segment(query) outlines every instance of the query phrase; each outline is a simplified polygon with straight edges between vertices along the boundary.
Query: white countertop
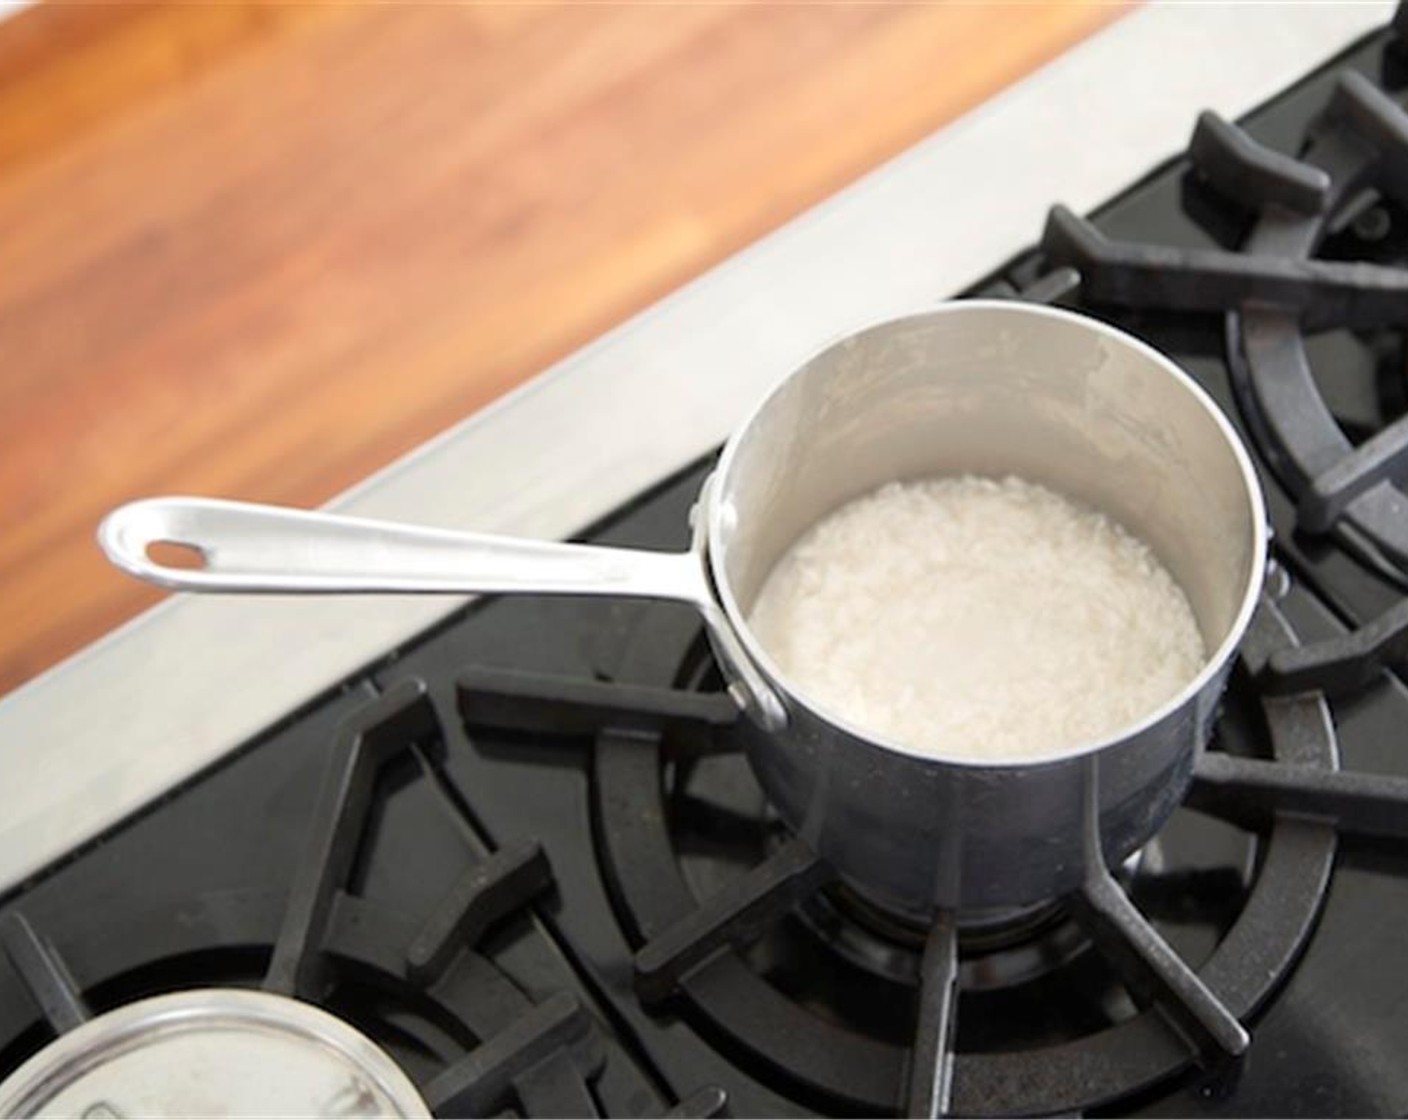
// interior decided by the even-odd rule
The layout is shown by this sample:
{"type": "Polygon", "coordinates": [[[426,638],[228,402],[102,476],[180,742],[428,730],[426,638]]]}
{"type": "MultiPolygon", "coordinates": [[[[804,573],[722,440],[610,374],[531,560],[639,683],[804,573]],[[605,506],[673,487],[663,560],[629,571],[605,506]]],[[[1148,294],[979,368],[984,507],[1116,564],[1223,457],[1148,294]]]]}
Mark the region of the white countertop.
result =
{"type": "MultiPolygon", "coordinates": [[[[1087,211],[1187,144],[1198,111],[1208,107],[1234,118],[1303,75],[1358,35],[1389,21],[1390,3],[1156,5],[1135,12],[989,102],[331,503],[342,511],[429,524],[544,537],[565,537],[719,443],[765,389],[828,340],[868,323],[929,305],[975,280],[1036,239],[1052,202],[1087,211]]],[[[461,601],[446,598],[274,599],[179,597],[157,607],[0,701],[0,892],[233,749],[273,721],[440,618],[461,601]]]]}

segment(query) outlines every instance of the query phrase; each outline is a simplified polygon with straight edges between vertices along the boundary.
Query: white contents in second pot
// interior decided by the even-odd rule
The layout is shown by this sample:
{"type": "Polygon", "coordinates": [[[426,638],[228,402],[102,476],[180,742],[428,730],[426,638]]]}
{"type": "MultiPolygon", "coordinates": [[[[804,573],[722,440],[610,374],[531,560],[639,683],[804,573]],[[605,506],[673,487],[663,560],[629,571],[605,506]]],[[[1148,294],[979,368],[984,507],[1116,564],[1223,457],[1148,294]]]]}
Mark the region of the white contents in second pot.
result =
{"type": "Polygon", "coordinates": [[[750,626],[786,678],[825,714],[840,717],[868,736],[940,756],[989,760],[1033,758],[1115,734],[1151,713],[1185,686],[1204,664],[1205,648],[1185,594],[1145,545],[1105,515],[1028,481],[966,476],[890,484],[842,507],[807,530],[769,575],[752,610],[750,626]]]}

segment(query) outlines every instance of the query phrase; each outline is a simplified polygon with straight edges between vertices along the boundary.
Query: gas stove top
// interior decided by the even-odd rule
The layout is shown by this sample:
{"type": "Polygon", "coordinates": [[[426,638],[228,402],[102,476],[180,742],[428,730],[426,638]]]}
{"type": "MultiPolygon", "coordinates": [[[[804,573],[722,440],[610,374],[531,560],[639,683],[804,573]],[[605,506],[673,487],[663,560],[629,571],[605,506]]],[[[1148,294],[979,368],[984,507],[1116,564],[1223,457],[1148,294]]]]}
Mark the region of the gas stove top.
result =
{"type": "MultiPolygon", "coordinates": [[[[1259,465],[1275,533],[1273,572],[1188,802],[1135,858],[1073,897],[999,923],[916,926],[852,895],[771,813],[730,733],[735,716],[691,611],[664,604],[523,598],[470,603],[292,712],[101,837],[11,886],[0,915],[0,1111],[38,1105],[97,1117],[150,1111],[144,1068],[201,1067],[210,1039],[238,1040],[248,1070],[288,1069],[308,1109],[337,1115],[468,1114],[656,1116],[858,1114],[1402,1115],[1408,1106],[1408,945],[1396,932],[1408,914],[1408,763],[1397,734],[1408,719],[1408,691],[1393,666],[1408,646],[1408,511],[1399,484],[1408,472],[1408,113],[1408,40],[1381,29],[1234,125],[1212,113],[1190,121],[1190,156],[1171,161],[1084,219],[1059,206],[1029,215],[1038,242],[967,293],[1059,303],[1118,324],[1171,356],[1207,388],[1240,428],[1259,465]]],[[[689,507],[712,460],[707,454],[599,521],[586,538],[652,548],[685,547],[689,507]]],[[[227,682],[233,697],[259,685],[243,677],[227,682]]],[[[240,1087],[259,1108],[260,1077],[240,1087]]]]}

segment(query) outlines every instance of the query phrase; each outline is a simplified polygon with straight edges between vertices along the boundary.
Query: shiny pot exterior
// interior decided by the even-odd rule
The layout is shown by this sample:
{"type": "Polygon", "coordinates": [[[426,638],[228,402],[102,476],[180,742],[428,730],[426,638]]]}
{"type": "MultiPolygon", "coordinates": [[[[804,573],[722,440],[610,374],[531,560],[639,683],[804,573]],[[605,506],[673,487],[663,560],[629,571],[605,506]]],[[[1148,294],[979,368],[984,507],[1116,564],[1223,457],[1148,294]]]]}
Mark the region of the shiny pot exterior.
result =
{"type": "Polygon", "coordinates": [[[1080,883],[1090,857],[1113,865],[1150,839],[1185,794],[1197,755],[1208,739],[1233,657],[1261,590],[1266,546],[1265,514],[1255,474],[1239,440],[1212,400],[1168,359],[1121,332],[1075,314],[1017,304],[974,301],[952,304],[851,335],[823,351],[779,385],[729,443],[701,504],[701,537],[716,604],[709,627],[725,670],[751,717],[741,733],[761,786],[782,816],[854,889],[882,906],[922,918],[937,907],[972,912],[1020,907],[1070,891],[1080,883]],[[1010,762],[937,757],[872,738],[789,684],[752,633],[746,615],[767,574],[792,541],[826,513],[885,482],[959,473],[1020,475],[1106,511],[1148,543],[1188,595],[1209,652],[1203,670],[1183,691],[1137,726],[1108,740],[1010,762]]]}
{"type": "Polygon", "coordinates": [[[758,781],[783,818],[862,895],[883,908],[922,919],[936,907],[961,911],[999,911],[1045,900],[1078,888],[1085,870],[1089,829],[1096,829],[1105,866],[1114,866],[1150,838],[1184,797],[1196,758],[1209,736],[1227,671],[1225,667],[1184,703],[1129,738],[1088,753],[1027,765],[960,765],[900,753],[845,730],[801,704],[787,704],[788,727],[778,734],[747,720],[740,731],[758,781]]]}

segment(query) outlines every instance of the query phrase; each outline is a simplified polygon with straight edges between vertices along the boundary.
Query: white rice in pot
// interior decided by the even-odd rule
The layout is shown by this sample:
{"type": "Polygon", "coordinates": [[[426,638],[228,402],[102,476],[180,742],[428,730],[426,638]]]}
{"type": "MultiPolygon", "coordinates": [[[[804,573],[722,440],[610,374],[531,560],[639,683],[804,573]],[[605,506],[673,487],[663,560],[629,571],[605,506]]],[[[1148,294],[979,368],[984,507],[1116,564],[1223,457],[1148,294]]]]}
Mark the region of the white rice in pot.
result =
{"type": "Polygon", "coordinates": [[[923,753],[976,760],[1014,760],[1045,755],[1117,733],[1153,712],[1197,676],[1206,650],[1186,596],[1148,547],[1107,516],[1023,479],[963,476],[889,484],[834,511],[799,538],[771,572],[752,609],[749,624],[784,676],[825,714],[844,719],[865,734],[923,753]]]}

